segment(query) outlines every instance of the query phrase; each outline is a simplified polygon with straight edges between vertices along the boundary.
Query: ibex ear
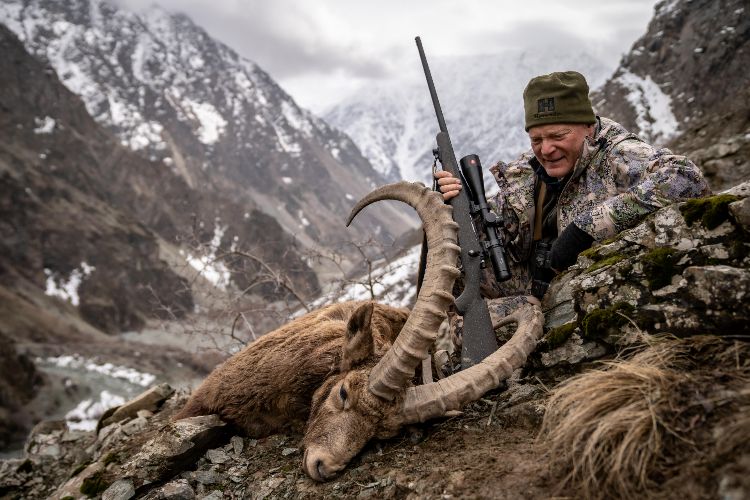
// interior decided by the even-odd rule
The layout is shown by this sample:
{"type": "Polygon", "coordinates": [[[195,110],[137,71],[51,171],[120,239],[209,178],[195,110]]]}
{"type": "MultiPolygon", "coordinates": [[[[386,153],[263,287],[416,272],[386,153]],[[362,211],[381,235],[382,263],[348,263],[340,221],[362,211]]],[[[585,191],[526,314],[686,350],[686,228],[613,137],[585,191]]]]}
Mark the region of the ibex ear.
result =
{"type": "Polygon", "coordinates": [[[355,365],[363,361],[372,355],[374,349],[371,324],[374,307],[374,302],[368,302],[355,310],[348,322],[345,342],[344,344],[340,367],[341,372],[348,371],[355,365]]]}

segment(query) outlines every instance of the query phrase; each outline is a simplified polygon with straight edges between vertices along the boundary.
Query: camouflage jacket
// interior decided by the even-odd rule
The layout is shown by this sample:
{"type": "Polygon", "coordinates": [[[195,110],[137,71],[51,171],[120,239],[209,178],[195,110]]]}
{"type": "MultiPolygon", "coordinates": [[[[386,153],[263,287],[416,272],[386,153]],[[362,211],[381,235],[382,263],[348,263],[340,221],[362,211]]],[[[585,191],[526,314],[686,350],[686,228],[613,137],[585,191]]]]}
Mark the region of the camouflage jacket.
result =
{"type": "MultiPolygon", "coordinates": [[[[669,149],[656,149],[643,141],[614,121],[599,117],[595,135],[584,142],[582,153],[574,168],[572,176],[560,194],[557,205],[558,234],[572,222],[589,234],[598,242],[609,238],[626,229],[634,226],[649,214],[667,205],[684,199],[708,195],[710,190],[698,167],[684,156],[674,155],[669,149]]],[[[533,168],[528,162],[535,157],[530,150],[512,163],[499,162],[490,169],[500,188],[500,193],[488,203],[495,213],[504,217],[506,248],[517,275],[499,295],[522,292],[527,281],[527,264],[531,256],[535,207],[534,193],[536,178],[533,168]]]]}

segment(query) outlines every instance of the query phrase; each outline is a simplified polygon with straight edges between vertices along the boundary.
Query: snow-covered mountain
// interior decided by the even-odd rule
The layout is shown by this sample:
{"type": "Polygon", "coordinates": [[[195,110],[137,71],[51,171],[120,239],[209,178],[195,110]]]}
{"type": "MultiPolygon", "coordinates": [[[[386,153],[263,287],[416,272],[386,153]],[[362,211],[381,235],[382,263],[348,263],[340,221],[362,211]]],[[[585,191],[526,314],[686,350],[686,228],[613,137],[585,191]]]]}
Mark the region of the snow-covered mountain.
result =
{"type": "MultiPolygon", "coordinates": [[[[457,158],[472,153],[478,154],[487,168],[499,159],[510,160],[528,148],[528,139],[523,129],[522,91],[530,78],[536,75],[559,70],[577,70],[586,76],[592,89],[602,84],[615,67],[615,62],[605,62],[592,53],[573,53],[562,49],[558,52],[509,50],[504,53],[469,57],[429,58],[429,41],[425,40],[428,60],[457,158]]],[[[390,179],[428,180],[438,125],[415,47],[413,70],[398,79],[363,89],[326,113],[325,120],[349,134],[376,168],[390,179]]]]}
{"type": "MultiPolygon", "coordinates": [[[[260,67],[216,41],[184,15],[173,14],[156,7],[137,13],[124,10],[104,0],[4,0],[0,6],[0,20],[16,33],[31,53],[49,63],[67,87],[82,98],[91,116],[119,137],[122,143],[179,174],[191,188],[200,191],[209,190],[247,206],[248,210],[258,209],[276,218],[285,230],[307,247],[330,247],[343,240],[375,234],[386,237],[398,235],[410,225],[403,213],[386,205],[376,211],[367,211],[357,227],[347,232],[342,223],[353,202],[383,180],[348,137],[300,107],[260,67]]],[[[225,227],[227,217],[218,211],[208,219],[216,218],[215,227],[225,227]]],[[[225,245],[230,246],[233,235],[227,230],[225,245]]]]}

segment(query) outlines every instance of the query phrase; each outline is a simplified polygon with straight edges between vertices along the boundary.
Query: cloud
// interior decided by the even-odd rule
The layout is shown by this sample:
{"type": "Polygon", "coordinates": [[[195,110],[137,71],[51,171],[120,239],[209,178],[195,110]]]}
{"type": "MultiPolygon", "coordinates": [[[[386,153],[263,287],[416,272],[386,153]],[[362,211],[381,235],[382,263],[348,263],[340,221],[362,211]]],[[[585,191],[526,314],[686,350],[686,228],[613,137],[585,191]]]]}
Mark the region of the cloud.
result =
{"type": "MultiPolygon", "coordinates": [[[[257,0],[244,1],[228,0],[159,0],[158,4],[168,12],[185,14],[211,35],[259,65],[277,79],[296,77],[311,73],[344,72],[374,78],[385,75],[389,70],[387,62],[368,56],[370,51],[348,32],[352,29],[342,30],[345,19],[337,18],[329,9],[319,7],[317,3],[291,0],[276,0],[272,2],[257,0]]],[[[153,4],[150,0],[116,0],[119,5],[132,10],[141,11],[153,4]]]]}
{"type": "MultiPolygon", "coordinates": [[[[308,86],[329,86],[332,95],[367,80],[386,79],[417,62],[414,35],[421,35],[429,57],[497,53],[508,47],[542,50],[549,46],[576,48],[584,44],[606,60],[617,61],[637,36],[645,31],[656,0],[580,0],[576,2],[560,2],[556,0],[526,0],[522,3],[503,0],[466,0],[460,3],[452,0],[381,0],[374,2],[343,0],[156,0],[167,11],[185,14],[211,35],[258,64],[287,89],[293,88],[299,97],[308,86]]],[[[154,0],[114,0],[133,11],[148,7],[154,0]]]]}

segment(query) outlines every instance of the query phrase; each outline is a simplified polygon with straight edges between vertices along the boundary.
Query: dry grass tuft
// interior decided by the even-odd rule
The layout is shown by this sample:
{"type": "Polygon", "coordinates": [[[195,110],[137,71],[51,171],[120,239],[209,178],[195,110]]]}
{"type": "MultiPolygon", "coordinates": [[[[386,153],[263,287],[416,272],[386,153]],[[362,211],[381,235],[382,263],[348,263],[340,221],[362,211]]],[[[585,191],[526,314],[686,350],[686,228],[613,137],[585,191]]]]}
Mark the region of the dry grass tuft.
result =
{"type": "Polygon", "coordinates": [[[554,389],[549,401],[540,436],[540,442],[550,458],[551,473],[560,479],[560,491],[575,489],[578,495],[587,498],[639,498],[657,491],[660,484],[685,472],[690,465],[731,459],[739,447],[748,447],[738,436],[750,436],[750,418],[746,411],[750,402],[750,344],[730,343],[715,337],[695,337],[690,339],[657,339],[630,358],[603,363],[603,368],[573,377],[554,389]]]}

